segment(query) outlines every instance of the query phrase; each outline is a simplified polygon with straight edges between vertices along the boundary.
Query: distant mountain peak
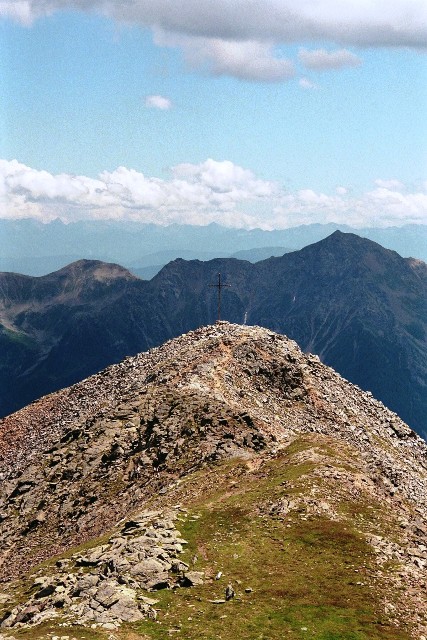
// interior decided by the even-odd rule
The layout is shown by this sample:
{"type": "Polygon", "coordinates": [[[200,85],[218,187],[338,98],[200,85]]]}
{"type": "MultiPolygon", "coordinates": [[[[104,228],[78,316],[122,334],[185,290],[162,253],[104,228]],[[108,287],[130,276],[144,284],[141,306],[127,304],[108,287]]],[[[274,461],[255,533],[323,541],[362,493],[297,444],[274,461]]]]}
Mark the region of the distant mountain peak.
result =
{"type": "Polygon", "coordinates": [[[255,263],[220,257],[207,261],[178,259],[168,264],[150,281],[140,280],[118,265],[92,260],[81,260],[39,279],[6,274],[0,275],[0,313],[5,329],[0,329],[0,347],[4,357],[0,368],[0,411],[4,414],[47,392],[70,384],[130,354],[155,346],[183,332],[213,321],[217,315],[217,298],[212,287],[219,271],[231,287],[222,293],[222,317],[232,321],[266,326],[291,337],[305,350],[316,353],[350,380],[371,391],[426,438],[427,286],[427,268],[354,234],[336,232],[323,240],[298,251],[255,263]]]}
{"type": "Polygon", "coordinates": [[[86,276],[93,277],[97,280],[101,281],[109,279],[123,278],[136,281],[137,277],[130,273],[130,271],[120,265],[112,263],[108,263],[98,260],[80,259],[64,267],[53,273],[57,275],[75,277],[80,274],[86,276]]]}

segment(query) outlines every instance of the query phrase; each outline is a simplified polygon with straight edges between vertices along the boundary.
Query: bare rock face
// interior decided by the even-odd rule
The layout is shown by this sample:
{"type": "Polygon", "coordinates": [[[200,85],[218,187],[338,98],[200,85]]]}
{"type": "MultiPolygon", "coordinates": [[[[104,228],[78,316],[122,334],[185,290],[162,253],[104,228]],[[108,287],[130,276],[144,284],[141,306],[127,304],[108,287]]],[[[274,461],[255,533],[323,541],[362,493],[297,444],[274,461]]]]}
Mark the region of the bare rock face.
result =
{"type": "MultiPolygon", "coordinates": [[[[0,577],[9,593],[11,581],[20,579],[40,562],[68,551],[68,555],[49,576],[37,575],[27,597],[11,609],[6,607],[0,617],[2,629],[40,622],[65,611],[74,621],[113,628],[122,621],[132,622],[157,616],[146,591],[203,586],[205,573],[180,558],[186,543],[174,525],[180,509],[167,501],[194,472],[205,468],[208,475],[218,462],[231,459],[267,461],[302,436],[327,440],[329,446],[353,451],[365,480],[344,469],[330,475],[355,493],[369,485],[378,500],[386,501],[405,521],[405,545],[398,562],[410,562],[412,589],[421,588],[427,560],[427,445],[390,410],[322,364],[317,357],[303,354],[292,340],[264,329],[221,322],[192,332],[148,352],[127,359],[78,384],[43,398],[0,422],[0,577]],[[69,551],[99,536],[106,538],[86,553],[69,551]],[[155,512],[146,511],[149,500],[157,503],[155,512]]],[[[278,519],[302,509],[334,519],[338,517],[331,498],[314,494],[299,500],[291,494],[274,500],[259,512],[278,519]]],[[[393,547],[379,534],[368,539],[378,554],[393,553],[393,547]]],[[[328,481],[328,468],[321,472],[322,481],[328,481]]],[[[308,462],[300,453],[300,464],[308,462]]]]}

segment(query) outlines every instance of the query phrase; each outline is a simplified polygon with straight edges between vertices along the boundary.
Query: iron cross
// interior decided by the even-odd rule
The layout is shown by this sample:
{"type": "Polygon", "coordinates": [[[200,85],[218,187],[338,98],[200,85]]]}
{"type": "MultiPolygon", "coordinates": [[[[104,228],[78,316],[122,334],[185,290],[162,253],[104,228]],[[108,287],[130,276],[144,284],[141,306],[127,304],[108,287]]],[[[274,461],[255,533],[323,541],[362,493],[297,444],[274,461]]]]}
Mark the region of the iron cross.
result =
{"type": "Polygon", "coordinates": [[[221,273],[218,273],[218,282],[215,284],[210,284],[211,287],[216,287],[218,290],[218,314],[217,321],[220,321],[221,317],[221,292],[224,287],[231,287],[231,285],[222,283],[221,278],[221,273]]]}

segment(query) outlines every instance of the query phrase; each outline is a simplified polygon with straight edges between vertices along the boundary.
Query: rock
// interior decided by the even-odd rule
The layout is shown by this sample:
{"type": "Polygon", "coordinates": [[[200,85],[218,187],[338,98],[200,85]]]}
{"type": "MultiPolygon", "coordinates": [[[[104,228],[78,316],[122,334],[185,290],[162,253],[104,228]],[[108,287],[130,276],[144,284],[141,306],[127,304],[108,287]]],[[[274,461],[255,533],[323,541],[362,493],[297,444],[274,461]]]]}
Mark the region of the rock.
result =
{"type": "Polygon", "coordinates": [[[76,587],[76,591],[80,592],[84,591],[92,587],[96,586],[99,582],[100,577],[96,574],[86,574],[78,580],[76,587]]]}
{"type": "Polygon", "coordinates": [[[155,559],[149,558],[137,564],[131,568],[130,573],[133,576],[149,576],[155,573],[160,573],[164,571],[164,567],[162,563],[155,559]]]}
{"type": "Polygon", "coordinates": [[[180,581],[181,586],[188,587],[196,586],[204,584],[204,573],[196,571],[186,571],[180,581]]]}
{"type": "Polygon", "coordinates": [[[120,593],[117,589],[118,585],[109,583],[105,583],[95,592],[94,599],[104,607],[108,608],[117,602],[120,598],[120,593]]]}
{"type": "Polygon", "coordinates": [[[15,618],[13,623],[14,625],[20,623],[24,624],[32,620],[36,614],[40,613],[40,607],[33,605],[31,605],[24,608],[15,618]]]}
{"type": "Polygon", "coordinates": [[[189,565],[184,562],[180,560],[173,560],[171,564],[171,571],[174,573],[180,573],[189,569],[189,565]]]}
{"type": "Polygon", "coordinates": [[[7,611],[6,613],[0,621],[0,628],[4,628],[6,629],[12,627],[13,624],[15,619],[15,616],[13,612],[7,611]]]}
{"type": "Polygon", "coordinates": [[[225,597],[226,601],[228,601],[233,598],[235,597],[235,592],[231,584],[228,584],[225,590],[225,597]]]}
{"type": "Polygon", "coordinates": [[[114,631],[117,630],[118,626],[118,625],[111,622],[106,622],[101,625],[103,629],[110,631],[114,631]]]}
{"type": "Polygon", "coordinates": [[[167,589],[171,587],[171,581],[169,580],[169,576],[167,572],[163,572],[158,574],[154,577],[150,579],[146,582],[146,588],[150,590],[154,590],[155,591],[163,589],[167,589]]]}
{"type": "Polygon", "coordinates": [[[122,598],[112,606],[109,610],[109,614],[116,617],[118,619],[127,622],[135,622],[143,619],[144,617],[143,613],[139,609],[137,603],[129,598],[122,598]]]}
{"type": "Polygon", "coordinates": [[[132,530],[137,529],[141,526],[139,522],[135,520],[128,520],[124,525],[122,529],[122,532],[126,535],[128,535],[132,530]]]}
{"type": "Polygon", "coordinates": [[[100,559],[91,559],[87,557],[81,557],[76,560],[76,566],[87,567],[95,567],[100,564],[100,559]]]}
{"type": "Polygon", "coordinates": [[[149,619],[155,621],[157,618],[157,611],[151,608],[150,608],[147,615],[149,619]]]}
{"type": "MultiPolygon", "coordinates": [[[[408,592],[424,597],[427,499],[425,480],[426,445],[411,433],[395,415],[312,357],[300,352],[293,341],[256,327],[242,327],[226,324],[206,327],[149,352],[124,361],[77,385],[44,399],[2,423],[6,437],[21,433],[21,443],[11,459],[0,450],[0,467],[8,472],[0,487],[0,514],[7,516],[0,524],[0,548],[6,552],[1,571],[3,580],[24,574],[33,562],[46,559],[52,548],[59,554],[92,537],[117,527],[107,542],[48,566],[50,577],[40,576],[32,591],[24,593],[16,611],[3,617],[8,625],[26,608],[42,603],[45,619],[59,614],[90,624],[120,624],[119,608],[128,616],[147,616],[152,604],[136,597],[144,590],[203,584],[203,572],[189,571],[189,566],[178,559],[185,543],[175,525],[178,516],[184,522],[188,510],[179,506],[135,513],[135,506],[146,503],[167,504],[159,493],[160,487],[170,487],[168,504],[185,498],[192,489],[192,481],[186,484],[186,475],[201,468],[208,488],[210,461],[236,456],[245,461],[234,476],[224,478],[226,488],[235,494],[246,489],[246,466],[258,464],[261,478],[266,465],[297,437],[316,443],[290,455],[296,463],[312,468],[312,476],[328,483],[331,497],[307,494],[300,499],[290,479],[259,507],[261,517],[284,520],[317,516],[336,518],[333,499],[335,488],[357,499],[368,494],[386,502],[403,524],[401,541],[390,544],[389,534],[378,527],[385,540],[369,535],[369,541],[381,564],[388,560],[401,565],[402,583],[408,592]],[[324,467],[324,456],[319,452],[326,442],[331,449],[337,441],[344,456],[351,450],[360,472],[324,467]],[[44,540],[40,526],[28,532],[26,540],[16,534],[42,512],[49,524],[49,544],[44,540]]],[[[226,599],[233,598],[234,588],[228,584],[226,599]]],[[[199,518],[190,511],[188,518],[193,524],[199,518]]],[[[40,621],[36,613],[25,625],[40,621]]],[[[255,482],[258,470],[250,478],[255,482]]]]}
{"type": "Polygon", "coordinates": [[[35,587],[45,586],[50,580],[50,578],[46,576],[39,576],[34,579],[33,584],[32,586],[35,587]]]}

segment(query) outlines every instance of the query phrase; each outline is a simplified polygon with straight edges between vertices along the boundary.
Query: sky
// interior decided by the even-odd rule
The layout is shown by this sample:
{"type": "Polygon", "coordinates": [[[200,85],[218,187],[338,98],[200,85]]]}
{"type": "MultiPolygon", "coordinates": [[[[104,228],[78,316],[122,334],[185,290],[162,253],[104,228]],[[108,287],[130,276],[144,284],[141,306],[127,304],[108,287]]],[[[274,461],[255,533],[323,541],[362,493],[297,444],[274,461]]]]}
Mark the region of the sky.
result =
{"type": "Polygon", "coordinates": [[[235,227],[277,229],[315,222],[335,222],[360,227],[427,223],[427,1],[419,0],[201,0],[0,0],[0,217],[71,221],[112,219],[159,223],[222,224],[235,227]]]}

